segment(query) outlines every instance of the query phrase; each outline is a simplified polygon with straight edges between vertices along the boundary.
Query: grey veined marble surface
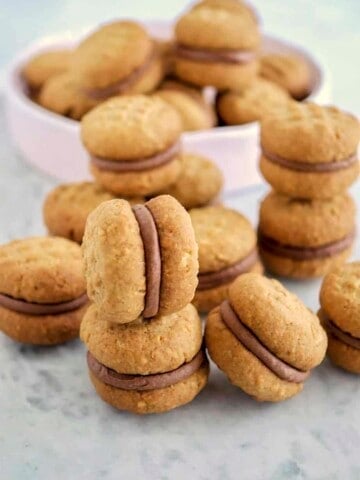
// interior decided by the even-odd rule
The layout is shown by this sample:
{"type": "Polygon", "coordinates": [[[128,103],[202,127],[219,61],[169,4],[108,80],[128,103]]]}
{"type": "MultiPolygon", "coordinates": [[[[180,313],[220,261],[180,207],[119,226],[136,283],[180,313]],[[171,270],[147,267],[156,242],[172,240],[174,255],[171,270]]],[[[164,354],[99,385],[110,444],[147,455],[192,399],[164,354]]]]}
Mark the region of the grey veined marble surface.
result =
{"type": "MultiPolygon", "coordinates": [[[[192,404],[161,416],[139,417],[115,411],[97,397],[88,379],[85,361],[85,349],[79,341],[53,348],[33,348],[15,344],[0,334],[0,480],[56,480],[141,479],[266,480],[329,480],[333,479],[352,480],[360,479],[359,447],[360,443],[360,379],[332,367],[327,361],[312,374],[300,396],[281,404],[259,404],[228,383],[224,375],[212,367],[209,385],[192,404]]],[[[30,169],[11,149],[1,113],[0,123],[0,241],[44,232],[41,219],[41,203],[46,191],[52,187],[53,181],[30,169]]],[[[228,204],[241,210],[255,221],[258,203],[265,190],[258,188],[227,200],[228,204]]],[[[306,283],[287,282],[287,286],[301,296],[310,308],[317,309],[319,281],[306,283]]],[[[360,201],[360,194],[358,186],[353,192],[360,201]]],[[[359,256],[359,245],[355,256],[359,256]]]]}

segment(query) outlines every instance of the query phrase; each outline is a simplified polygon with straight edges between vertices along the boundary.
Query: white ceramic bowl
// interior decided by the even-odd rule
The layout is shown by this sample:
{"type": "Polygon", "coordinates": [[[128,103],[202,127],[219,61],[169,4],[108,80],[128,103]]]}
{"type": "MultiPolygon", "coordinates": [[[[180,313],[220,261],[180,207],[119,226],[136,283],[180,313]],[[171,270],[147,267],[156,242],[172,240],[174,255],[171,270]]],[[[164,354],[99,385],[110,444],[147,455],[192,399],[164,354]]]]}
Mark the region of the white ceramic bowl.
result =
{"type": "MultiPolygon", "coordinates": [[[[62,35],[44,38],[30,46],[16,57],[7,70],[5,82],[6,109],[10,132],[15,145],[27,161],[49,175],[65,181],[75,181],[89,178],[87,155],[81,144],[79,134],[79,123],[48,111],[31,101],[26,95],[24,85],[20,76],[22,65],[33,55],[43,50],[76,45],[81,35],[74,36],[70,32],[62,35]]],[[[183,134],[183,142],[185,149],[204,154],[214,159],[224,172],[226,181],[225,186],[226,191],[233,191],[261,182],[257,169],[259,123],[251,123],[243,126],[224,127],[198,132],[183,134]]],[[[327,70],[303,50],[268,36],[264,36],[263,51],[294,52],[303,57],[309,64],[313,75],[314,89],[310,99],[318,103],[328,103],[331,99],[330,79],[327,70]]],[[[171,37],[172,26],[170,22],[153,21],[144,23],[152,35],[163,39],[171,37]]]]}

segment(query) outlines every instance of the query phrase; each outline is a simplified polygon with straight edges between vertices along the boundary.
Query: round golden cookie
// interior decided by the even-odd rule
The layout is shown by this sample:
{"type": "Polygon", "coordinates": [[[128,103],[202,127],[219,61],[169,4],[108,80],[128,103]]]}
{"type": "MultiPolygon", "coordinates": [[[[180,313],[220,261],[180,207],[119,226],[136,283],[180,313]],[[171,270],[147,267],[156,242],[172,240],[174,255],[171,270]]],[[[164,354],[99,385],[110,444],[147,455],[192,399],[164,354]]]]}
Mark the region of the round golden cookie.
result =
{"type": "Polygon", "coordinates": [[[354,373],[360,373],[360,262],[353,262],[336,269],[326,275],[323,281],[320,293],[320,302],[322,308],[319,315],[328,334],[329,345],[328,350],[328,354],[331,360],[337,365],[345,369],[354,373]]]}
{"type": "Polygon", "coordinates": [[[343,192],[355,181],[359,173],[359,163],[357,157],[357,148],[360,136],[359,122],[356,118],[333,107],[324,107],[309,103],[305,104],[290,102],[285,107],[262,120],[261,128],[261,139],[262,153],[260,161],[260,169],[265,178],[276,191],[295,198],[329,198],[343,192]]]}
{"type": "Polygon", "coordinates": [[[79,88],[77,80],[71,72],[65,72],[53,76],[45,82],[37,98],[38,103],[45,108],[53,112],[77,120],[81,120],[82,116],[96,106],[98,102],[90,99],[83,94],[79,88]]]}
{"type": "Polygon", "coordinates": [[[184,153],[180,156],[181,162],[181,172],[177,181],[163,192],[168,194],[174,197],[187,209],[205,206],[217,200],[222,188],[224,179],[222,173],[215,163],[209,159],[197,154],[189,153],[184,153]]]}
{"type": "Polygon", "coordinates": [[[117,21],[102,26],[83,40],[75,50],[72,60],[71,68],[79,82],[84,94],[95,99],[102,100],[121,93],[130,93],[138,82],[142,82],[142,88],[136,87],[136,93],[145,93],[154,89],[161,80],[163,75],[162,66],[153,41],[142,26],[134,22],[128,21],[117,21]]]}
{"type": "MultiPolygon", "coordinates": [[[[81,244],[84,233],[86,221],[89,214],[99,205],[103,202],[109,200],[114,199],[114,196],[95,183],[91,182],[80,182],[74,183],[62,184],[54,188],[46,197],[43,207],[43,212],[44,222],[50,234],[67,238],[81,244]]],[[[141,203],[143,199],[139,198],[130,199],[130,203],[141,203]]]]}
{"type": "Polygon", "coordinates": [[[202,0],[196,4],[193,8],[201,8],[205,6],[222,9],[224,8],[235,13],[245,15],[249,15],[257,24],[259,20],[258,14],[255,10],[253,6],[241,0],[202,0]]]}
{"type": "Polygon", "coordinates": [[[183,131],[193,131],[213,128],[216,123],[216,116],[213,108],[204,98],[201,92],[194,88],[185,85],[179,82],[171,81],[164,81],[159,90],[154,93],[154,96],[162,99],[173,107],[178,113],[181,119],[183,131]]]}
{"type": "Polygon", "coordinates": [[[68,70],[73,52],[68,49],[62,49],[60,50],[51,50],[40,53],[33,57],[24,65],[22,72],[24,78],[31,90],[38,90],[51,78],[56,75],[63,73],[68,70]]]}
{"type": "Polygon", "coordinates": [[[211,85],[220,90],[236,90],[250,84],[255,78],[258,68],[258,63],[256,57],[256,51],[260,42],[259,30],[253,17],[246,8],[238,9],[220,2],[216,4],[204,2],[189,11],[178,20],[175,29],[177,45],[175,65],[175,72],[178,77],[195,85],[202,86],[211,85]]]}
{"type": "Polygon", "coordinates": [[[193,303],[201,311],[206,312],[218,305],[227,297],[229,287],[237,277],[243,273],[250,271],[262,272],[262,267],[257,256],[256,241],[256,234],[249,221],[237,211],[221,206],[210,206],[191,210],[190,215],[199,249],[199,282],[193,303]]]}
{"type": "Polygon", "coordinates": [[[78,336],[80,323],[87,306],[87,300],[85,282],[82,272],[81,248],[76,244],[61,238],[31,237],[26,239],[13,241],[0,247],[0,330],[11,338],[20,342],[41,345],[50,345],[64,342],[78,336]]]}
{"type": "Polygon", "coordinates": [[[227,125],[239,125],[261,120],[261,119],[283,107],[283,105],[290,101],[289,97],[286,91],[274,84],[265,80],[259,79],[239,92],[226,92],[218,96],[216,104],[218,114],[223,123],[227,125]]]}
{"type": "Polygon", "coordinates": [[[260,206],[259,223],[259,250],[265,266],[272,272],[282,276],[296,278],[306,278],[322,276],[334,268],[343,264],[350,255],[355,235],[355,203],[349,195],[340,195],[328,200],[296,200],[272,192],[265,197],[260,206]]]}
{"type": "Polygon", "coordinates": [[[207,384],[209,369],[208,363],[205,363],[195,372],[185,379],[175,384],[162,388],[144,391],[127,390],[116,388],[101,381],[90,371],[89,376],[99,396],[107,403],[118,409],[133,412],[131,413],[142,414],[163,413],[191,402],[201,391],[207,384]]]}
{"type": "Polygon", "coordinates": [[[259,58],[260,66],[260,76],[278,85],[288,91],[293,98],[300,101],[303,100],[310,95],[313,87],[313,83],[311,71],[309,64],[304,59],[297,55],[291,54],[268,53],[259,58]]]}
{"type": "Polygon", "coordinates": [[[327,337],[317,317],[293,294],[288,291],[278,282],[253,273],[241,275],[230,287],[228,305],[233,318],[232,324],[224,315],[224,307],[217,307],[211,311],[207,320],[205,334],[207,348],[212,359],[227,376],[231,382],[258,400],[277,402],[292,397],[301,391],[308,373],[323,360],[327,345],[327,337]],[[246,332],[243,337],[240,332],[246,332]]]}
{"type": "MultiPolygon", "coordinates": [[[[147,278],[159,269],[156,263],[157,258],[151,257],[149,261],[145,261],[146,252],[151,244],[142,238],[144,232],[135,216],[130,204],[124,200],[112,200],[103,203],[88,216],[83,243],[84,265],[89,297],[98,305],[104,319],[118,323],[126,323],[136,320],[144,311],[149,295],[153,300],[155,289],[147,288],[147,278]]],[[[198,250],[190,218],[185,210],[173,197],[162,195],[147,202],[144,208],[150,212],[158,239],[161,272],[155,283],[161,287],[156,297],[158,304],[157,315],[167,315],[180,310],[192,300],[197,283],[198,262],[197,258],[198,250]]]]}
{"type": "Polygon", "coordinates": [[[202,342],[202,327],[200,318],[194,306],[189,304],[178,312],[165,316],[159,316],[150,321],[140,318],[133,322],[121,325],[102,320],[102,312],[94,304],[89,308],[82,322],[80,335],[87,348],[97,360],[107,367],[125,374],[146,375],[171,371],[190,361],[200,350],[202,342]]]}
{"type": "Polygon", "coordinates": [[[139,95],[113,98],[100,105],[83,117],[81,124],[81,135],[83,143],[91,158],[91,170],[97,182],[107,190],[118,196],[128,196],[151,195],[160,191],[175,182],[180,172],[181,165],[178,156],[179,150],[178,146],[182,127],[180,117],[174,109],[161,99],[139,95]],[[159,158],[163,157],[159,164],[159,158]]]}

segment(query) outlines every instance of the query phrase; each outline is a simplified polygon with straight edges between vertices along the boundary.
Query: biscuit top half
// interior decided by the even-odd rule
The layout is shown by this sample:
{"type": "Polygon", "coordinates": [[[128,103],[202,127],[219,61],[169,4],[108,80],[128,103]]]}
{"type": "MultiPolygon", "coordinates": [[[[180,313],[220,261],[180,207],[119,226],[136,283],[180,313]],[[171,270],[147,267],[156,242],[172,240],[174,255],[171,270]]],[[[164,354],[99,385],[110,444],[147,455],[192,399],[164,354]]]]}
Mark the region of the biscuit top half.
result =
{"type": "Polygon", "coordinates": [[[82,272],[82,262],[80,245],[65,239],[56,237],[31,237],[23,240],[15,240],[0,247],[0,293],[29,302],[38,303],[59,303],[72,300],[84,294],[86,290],[85,282],[82,272]]]}
{"type": "Polygon", "coordinates": [[[249,221],[237,211],[221,206],[210,206],[191,210],[190,215],[195,232],[196,239],[199,246],[199,264],[201,273],[208,272],[214,272],[220,270],[238,262],[252,252],[256,247],[256,234],[249,221]]]}
{"type": "Polygon", "coordinates": [[[272,115],[267,116],[261,123],[261,144],[266,157],[266,152],[290,161],[313,164],[335,162],[347,160],[356,153],[360,137],[360,129],[358,120],[353,116],[334,107],[324,107],[310,103],[304,103],[290,102],[283,108],[272,115]]]}
{"type": "Polygon", "coordinates": [[[355,203],[349,195],[340,195],[328,200],[297,200],[271,191],[261,203],[260,210],[259,229],[264,236],[275,240],[284,245],[300,247],[319,247],[339,240],[354,232],[355,225],[355,203]]]}
{"type": "Polygon", "coordinates": [[[83,117],[81,124],[81,136],[85,147],[91,155],[112,160],[133,161],[153,156],[168,149],[178,142],[182,128],[181,120],[177,112],[160,98],[150,97],[142,95],[115,97],[106,101],[83,117]]]}
{"type": "Polygon", "coordinates": [[[178,21],[175,28],[175,34],[178,43],[185,46],[199,49],[250,50],[256,50],[260,43],[260,36],[257,24],[254,18],[253,12],[246,6],[240,2],[213,2],[202,2],[183,15],[178,21]]]}

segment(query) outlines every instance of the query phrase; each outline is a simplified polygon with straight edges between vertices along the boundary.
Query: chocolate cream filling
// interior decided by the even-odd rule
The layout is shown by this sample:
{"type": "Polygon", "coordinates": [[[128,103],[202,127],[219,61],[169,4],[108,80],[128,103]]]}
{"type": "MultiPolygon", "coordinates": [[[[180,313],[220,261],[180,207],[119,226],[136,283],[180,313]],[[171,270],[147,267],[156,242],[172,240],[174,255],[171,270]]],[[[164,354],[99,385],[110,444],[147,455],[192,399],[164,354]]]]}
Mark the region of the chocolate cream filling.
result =
{"type": "Polygon", "coordinates": [[[102,88],[86,89],[82,92],[87,96],[95,100],[104,100],[113,96],[117,95],[122,94],[131,87],[139,80],[149,67],[155,57],[155,52],[154,49],[147,58],[144,63],[132,72],[126,77],[112,84],[102,88]]]}
{"type": "Polygon", "coordinates": [[[175,47],[175,52],[178,57],[199,62],[219,63],[238,64],[247,64],[256,59],[256,55],[255,52],[243,50],[217,49],[216,50],[191,48],[180,44],[175,47]]]}
{"type": "Polygon", "coordinates": [[[180,151],[180,142],[176,142],[167,149],[150,157],[134,160],[114,160],[93,156],[90,157],[92,164],[99,169],[112,172],[119,172],[123,173],[134,172],[140,172],[157,168],[170,163],[180,151]]]}
{"type": "Polygon", "coordinates": [[[258,255],[256,249],[253,249],[247,256],[236,263],[217,271],[211,272],[200,273],[198,276],[199,283],[197,289],[199,291],[207,290],[213,288],[219,287],[220,286],[231,282],[237,278],[241,274],[248,272],[252,266],[256,263],[258,259],[258,255]]]}
{"type": "Polygon", "coordinates": [[[310,374],[310,370],[306,372],[296,369],[274,355],[256,336],[249,328],[242,323],[240,319],[231,306],[228,301],[224,301],[220,307],[220,312],[222,320],[229,329],[245,348],[258,358],[261,362],[277,376],[281,379],[289,382],[298,383],[304,382],[310,374]]]}
{"type": "Polygon", "coordinates": [[[159,236],[154,218],[149,208],[145,205],[135,205],[132,209],[139,226],[141,236],[144,248],[145,264],[146,286],[145,300],[144,309],[142,314],[144,318],[150,318],[156,316],[159,310],[160,302],[161,274],[162,265],[159,236]]]}
{"type": "Polygon", "coordinates": [[[45,304],[29,302],[24,300],[15,298],[4,294],[0,294],[0,305],[8,309],[22,314],[39,316],[44,315],[55,315],[69,312],[80,308],[88,302],[88,298],[86,293],[85,293],[79,297],[69,301],[59,303],[45,304]]]}
{"type": "Polygon", "coordinates": [[[360,338],[355,337],[339,328],[325,313],[321,310],[320,314],[322,322],[324,326],[328,333],[329,333],[345,344],[356,349],[360,350],[360,338]]]}
{"type": "Polygon", "coordinates": [[[282,167],[295,171],[307,173],[321,173],[332,172],[345,169],[350,167],[357,162],[358,158],[356,152],[349,157],[345,159],[337,161],[316,163],[312,163],[300,162],[287,159],[267,151],[262,146],[262,153],[265,158],[272,163],[276,164],[282,167]]]}
{"type": "Polygon", "coordinates": [[[298,260],[310,260],[331,257],[341,253],[349,248],[353,243],[355,236],[355,230],[351,232],[351,233],[339,240],[325,245],[314,247],[299,247],[281,244],[281,243],[271,238],[266,236],[259,231],[258,234],[258,238],[259,246],[265,251],[278,256],[298,260]]]}
{"type": "Polygon", "coordinates": [[[136,375],[122,374],[102,364],[88,351],[87,356],[87,362],[90,370],[101,382],[123,390],[129,390],[144,391],[165,388],[185,380],[198,370],[206,362],[206,355],[201,349],[196,356],[189,362],[185,363],[177,369],[167,372],[158,374],[142,375],[136,375]]]}

